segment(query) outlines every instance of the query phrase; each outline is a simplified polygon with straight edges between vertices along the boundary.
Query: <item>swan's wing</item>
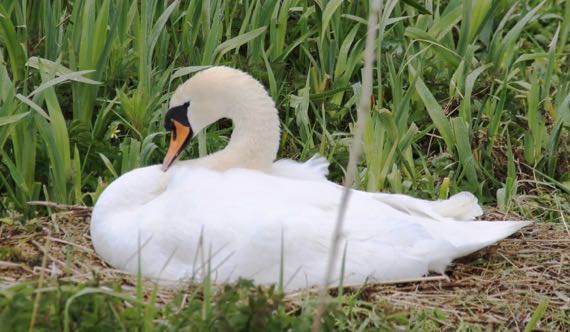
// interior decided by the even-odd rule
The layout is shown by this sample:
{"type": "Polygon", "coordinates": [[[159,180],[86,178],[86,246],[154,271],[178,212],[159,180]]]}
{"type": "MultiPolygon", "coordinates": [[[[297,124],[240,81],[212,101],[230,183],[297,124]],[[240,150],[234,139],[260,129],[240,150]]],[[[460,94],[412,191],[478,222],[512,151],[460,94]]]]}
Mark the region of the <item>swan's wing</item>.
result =
{"type": "MultiPolygon", "coordinates": [[[[424,200],[400,194],[380,193],[373,194],[374,199],[388,205],[393,208],[410,215],[429,218],[435,220],[449,220],[466,221],[473,220],[482,215],[482,210],[478,203],[477,198],[472,194],[468,192],[461,192],[446,200],[432,201],[424,200]]],[[[300,180],[327,181],[329,162],[323,157],[316,153],[312,158],[305,162],[299,162],[288,159],[279,160],[274,163],[270,174],[282,177],[300,180]]]]}
{"type": "Polygon", "coordinates": [[[282,159],[275,162],[270,173],[272,175],[302,180],[314,180],[327,181],[328,169],[330,163],[323,157],[316,153],[313,157],[305,162],[299,162],[289,159],[282,159]]]}
{"type": "MultiPolygon", "coordinates": [[[[182,197],[190,186],[195,195],[185,205],[187,217],[203,224],[206,238],[213,241],[213,252],[222,247],[217,262],[230,255],[232,259],[221,265],[220,275],[230,276],[232,269],[236,271],[234,275],[253,277],[259,282],[274,282],[278,275],[280,258],[282,253],[287,269],[285,278],[292,280],[290,287],[304,286],[305,277],[309,285],[321,282],[342,191],[340,186],[327,181],[305,181],[273,176],[250,170],[236,169],[220,173],[194,169],[180,175],[180,179],[172,182],[169,186],[180,186],[181,193],[172,192],[173,197],[182,197]],[[281,253],[281,239],[282,235],[284,247],[281,253]],[[298,268],[301,274],[294,277],[298,268]]],[[[466,196],[460,195],[447,201],[432,202],[432,216],[420,216],[420,210],[414,214],[404,213],[377,199],[376,194],[359,191],[354,191],[349,201],[343,233],[347,242],[346,271],[346,281],[355,282],[364,280],[368,275],[380,280],[390,280],[420,276],[429,270],[442,272],[452,259],[479,249],[505,237],[527,224],[523,222],[452,222],[451,215],[459,215],[444,204],[458,205],[466,196]],[[446,214],[446,218],[437,219],[435,214],[446,214]]],[[[416,209],[424,205],[428,201],[417,200],[416,209]]]]}

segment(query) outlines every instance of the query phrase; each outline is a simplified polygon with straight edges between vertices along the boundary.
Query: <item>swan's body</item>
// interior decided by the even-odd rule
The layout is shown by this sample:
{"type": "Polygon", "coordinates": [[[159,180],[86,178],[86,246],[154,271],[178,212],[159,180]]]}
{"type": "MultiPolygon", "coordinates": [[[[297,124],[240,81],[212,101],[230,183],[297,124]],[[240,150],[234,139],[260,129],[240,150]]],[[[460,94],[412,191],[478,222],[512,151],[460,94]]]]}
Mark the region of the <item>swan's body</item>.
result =
{"type": "MultiPolygon", "coordinates": [[[[222,117],[233,118],[235,130],[226,149],[201,159],[177,162],[164,173],[158,165],[136,169],[118,178],[102,193],[92,214],[91,235],[96,251],[113,266],[160,280],[177,280],[203,277],[208,270],[216,282],[232,281],[240,277],[251,278],[260,283],[275,283],[280,279],[281,267],[287,289],[316,285],[323,280],[328,252],[342,190],[340,186],[326,180],[326,160],[316,157],[303,164],[288,160],[274,162],[279,136],[277,112],[262,86],[250,76],[235,69],[216,67],[201,72],[178,89],[171,100],[171,108],[189,102],[188,120],[195,132],[222,117]]],[[[390,280],[419,277],[430,271],[442,272],[452,260],[491,244],[515,232],[529,222],[468,222],[482,213],[474,196],[468,193],[460,193],[445,201],[430,202],[407,196],[354,191],[349,202],[344,231],[346,246],[344,282],[349,284],[362,283],[367,278],[374,280],[390,280]]]]}

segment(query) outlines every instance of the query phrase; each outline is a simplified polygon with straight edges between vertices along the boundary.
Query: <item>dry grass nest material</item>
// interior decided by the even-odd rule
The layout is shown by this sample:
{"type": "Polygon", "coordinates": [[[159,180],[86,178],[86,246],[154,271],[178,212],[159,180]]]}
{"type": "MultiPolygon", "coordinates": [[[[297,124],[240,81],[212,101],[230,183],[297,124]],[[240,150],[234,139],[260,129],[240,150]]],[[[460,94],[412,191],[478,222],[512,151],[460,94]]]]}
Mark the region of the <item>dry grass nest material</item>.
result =
{"type": "MultiPolygon", "coordinates": [[[[542,321],[570,315],[570,232],[565,224],[535,223],[509,238],[469,256],[454,262],[449,268],[446,276],[427,277],[422,280],[398,283],[369,285],[358,290],[360,299],[380,305],[389,310],[441,309],[446,314],[445,324],[453,325],[460,321],[522,328],[542,301],[548,300],[547,310],[542,321]]],[[[50,218],[36,218],[23,223],[12,219],[0,219],[0,288],[24,281],[41,279],[80,282],[96,279],[104,281],[120,281],[127,291],[134,288],[135,279],[128,275],[109,266],[97,257],[90,242],[88,211],[76,210],[52,214],[50,218]]],[[[495,211],[488,211],[485,217],[489,219],[505,219],[505,216],[495,211]]],[[[168,301],[171,295],[167,289],[159,293],[159,300],[168,301]]],[[[299,293],[287,296],[293,305],[299,300],[299,293]]]]}

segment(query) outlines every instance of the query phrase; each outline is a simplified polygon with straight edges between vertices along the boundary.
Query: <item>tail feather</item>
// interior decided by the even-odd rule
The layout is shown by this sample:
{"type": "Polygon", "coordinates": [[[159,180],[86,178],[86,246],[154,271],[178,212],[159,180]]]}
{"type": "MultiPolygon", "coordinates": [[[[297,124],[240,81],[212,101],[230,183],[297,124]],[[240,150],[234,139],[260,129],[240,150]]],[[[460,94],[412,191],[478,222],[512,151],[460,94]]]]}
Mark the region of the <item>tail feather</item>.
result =
{"type": "Polygon", "coordinates": [[[483,221],[465,222],[459,223],[451,221],[441,221],[443,222],[425,224],[426,229],[435,236],[444,238],[455,247],[453,259],[461,257],[469,254],[492,244],[511,235],[526,226],[532,223],[532,221],[483,221]]]}

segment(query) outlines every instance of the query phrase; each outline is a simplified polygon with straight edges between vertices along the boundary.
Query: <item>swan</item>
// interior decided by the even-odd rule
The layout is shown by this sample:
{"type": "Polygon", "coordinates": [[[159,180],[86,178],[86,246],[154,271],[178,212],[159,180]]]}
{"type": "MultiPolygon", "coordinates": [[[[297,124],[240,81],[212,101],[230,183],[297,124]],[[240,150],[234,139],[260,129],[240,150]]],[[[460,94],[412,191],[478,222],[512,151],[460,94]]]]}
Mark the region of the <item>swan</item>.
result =
{"type": "MultiPolygon", "coordinates": [[[[331,239],[343,187],[326,179],[328,163],[323,157],[316,156],[304,163],[288,160],[275,161],[280,135],[279,119],[274,103],[263,86],[248,74],[228,67],[212,67],[196,74],[176,89],[171,99],[164,126],[172,135],[163,164],[134,169],[114,180],[100,195],[93,210],[91,222],[91,238],[97,254],[114,267],[161,282],[209,279],[217,283],[232,282],[243,276],[261,284],[272,284],[281,280],[285,289],[290,290],[312,286],[322,286],[331,239]],[[230,141],[224,149],[201,158],[182,161],[175,160],[193,135],[221,118],[229,118],[235,123],[230,141]]],[[[427,201],[404,195],[353,191],[348,206],[343,236],[344,257],[339,257],[333,281],[338,282],[343,261],[345,284],[407,279],[420,277],[431,271],[442,273],[452,260],[478,250],[510,235],[529,223],[525,221],[486,222],[473,220],[483,213],[473,194],[462,192],[442,201],[427,201]]]]}

